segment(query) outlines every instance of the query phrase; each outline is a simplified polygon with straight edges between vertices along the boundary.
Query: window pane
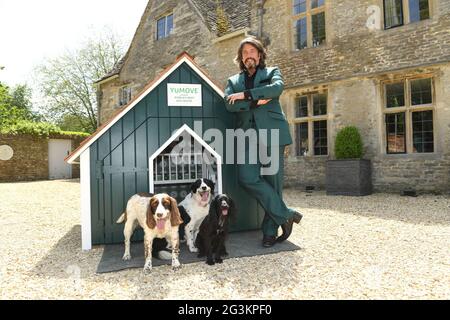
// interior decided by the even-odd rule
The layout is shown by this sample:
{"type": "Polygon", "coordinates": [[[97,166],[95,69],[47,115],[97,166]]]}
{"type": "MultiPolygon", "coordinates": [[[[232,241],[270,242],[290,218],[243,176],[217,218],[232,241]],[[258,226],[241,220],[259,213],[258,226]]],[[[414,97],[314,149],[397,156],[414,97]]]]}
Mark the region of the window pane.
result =
{"type": "Polygon", "coordinates": [[[308,124],[309,123],[305,122],[296,125],[296,155],[299,156],[306,156],[308,151],[308,124]]]}
{"type": "Polygon", "coordinates": [[[296,27],[297,47],[298,49],[302,49],[307,47],[307,21],[306,17],[296,21],[296,27]]]}
{"type": "Polygon", "coordinates": [[[433,122],[433,115],[431,109],[430,111],[414,112],[412,113],[413,131],[413,151],[419,153],[429,152],[433,152],[434,150],[433,122]]]}
{"type": "Polygon", "coordinates": [[[294,0],[294,8],[293,6],[294,15],[306,12],[306,0],[294,0]]]}
{"type": "Polygon", "coordinates": [[[405,125],[405,113],[399,113],[395,114],[386,114],[386,138],[387,152],[388,154],[401,153],[406,153],[406,148],[405,125]]]}
{"type": "Polygon", "coordinates": [[[173,31],[173,15],[169,15],[168,17],[167,15],[167,21],[166,36],[169,36],[173,31]]]}
{"type": "Polygon", "coordinates": [[[165,27],[166,19],[164,18],[157,20],[157,40],[162,39],[165,37],[165,27]]]}
{"type": "Polygon", "coordinates": [[[417,80],[412,80],[411,83],[411,104],[414,105],[431,104],[432,102],[431,79],[421,79],[417,80]]]}
{"type": "Polygon", "coordinates": [[[314,132],[314,155],[327,155],[328,153],[327,142],[327,122],[328,121],[325,120],[321,121],[315,121],[313,126],[314,132]]]}
{"type": "Polygon", "coordinates": [[[326,0],[311,0],[311,7],[312,9],[317,8],[324,5],[325,1],[326,0]]]}
{"type": "Polygon", "coordinates": [[[385,89],[386,87],[386,108],[396,107],[400,107],[405,106],[404,89],[404,82],[399,82],[401,83],[386,84],[385,89]]]}
{"type": "Polygon", "coordinates": [[[307,96],[303,96],[298,99],[296,117],[307,117],[308,115],[308,101],[307,96]]]}
{"type": "Polygon", "coordinates": [[[326,115],[327,113],[327,94],[314,94],[313,97],[313,115],[315,116],[322,115],[326,115]]]}
{"type": "Polygon", "coordinates": [[[429,17],[429,7],[428,0],[409,0],[410,20],[410,22],[414,22],[422,20],[430,18],[429,17]]]}
{"type": "Polygon", "coordinates": [[[324,42],[326,38],[325,25],[325,13],[323,12],[312,16],[312,25],[313,43],[313,47],[314,47],[318,46],[324,42]]]}
{"type": "Polygon", "coordinates": [[[129,86],[127,89],[127,101],[128,99],[127,104],[130,100],[131,102],[131,89],[129,86]]]}
{"type": "Polygon", "coordinates": [[[384,0],[384,7],[385,27],[386,29],[391,28],[397,26],[403,25],[403,17],[402,0],[384,0]]]}

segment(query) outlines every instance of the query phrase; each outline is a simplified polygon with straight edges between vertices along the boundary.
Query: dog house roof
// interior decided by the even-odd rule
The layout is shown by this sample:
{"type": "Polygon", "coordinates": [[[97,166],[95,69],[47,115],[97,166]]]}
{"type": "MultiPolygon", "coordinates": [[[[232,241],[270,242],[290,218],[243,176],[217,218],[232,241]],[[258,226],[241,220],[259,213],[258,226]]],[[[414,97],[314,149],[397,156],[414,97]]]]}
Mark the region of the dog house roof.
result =
{"type": "Polygon", "coordinates": [[[150,158],[150,162],[152,161],[160,154],[177,138],[184,132],[186,132],[202,145],[205,149],[217,159],[218,164],[222,164],[222,159],[220,155],[207,143],[195,132],[186,124],[185,124],[180,128],[155,152],[153,154],[150,158]]]}
{"type": "MultiPolygon", "coordinates": [[[[145,88],[125,106],[117,111],[115,115],[108,121],[101,126],[89,137],[84,140],[77,149],[73,151],[70,155],[65,158],[65,161],[70,164],[73,164],[76,159],[108,130],[129,111],[158,86],[162,82],[179,67],[184,63],[185,63],[205,81],[219,96],[224,97],[224,92],[199,66],[189,54],[184,52],[178,56],[178,57],[174,63],[166,68],[162,73],[153,80],[147,84],[145,88]]],[[[196,133],[191,130],[194,134],[196,133]]]]}

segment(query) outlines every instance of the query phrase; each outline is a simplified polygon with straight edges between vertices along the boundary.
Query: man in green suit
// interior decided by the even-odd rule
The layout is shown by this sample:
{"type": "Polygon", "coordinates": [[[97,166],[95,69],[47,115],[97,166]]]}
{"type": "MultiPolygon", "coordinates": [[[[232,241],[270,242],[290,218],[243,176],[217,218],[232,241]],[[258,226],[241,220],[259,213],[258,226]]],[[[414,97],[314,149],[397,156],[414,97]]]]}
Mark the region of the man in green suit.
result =
{"type": "Polygon", "coordinates": [[[242,151],[245,155],[245,164],[238,164],[239,183],[265,208],[265,215],[262,225],[264,247],[271,247],[277,242],[281,242],[287,239],[292,232],[293,222],[299,223],[302,217],[300,213],[287,207],[282,198],[284,171],[284,150],[286,145],[292,144],[292,140],[287,122],[279,102],[279,98],[284,88],[283,78],[279,69],[266,67],[265,61],[267,56],[266,51],[262,43],[254,37],[248,37],[241,42],[234,62],[239,65],[241,72],[229,78],[225,91],[225,103],[228,111],[236,113],[237,117],[237,127],[245,131],[253,129],[257,131],[267,129],[268,137],[267,141],[258,140],[258,148],[268,148],[263,151],[269,154],[275,147],[278,152],[278,172],[270,175],[262,175],[261,170],[264,166],[260,158],[257,159],[256,164],[248,160],[251,156],[248,145],[242,151]],[[278,230],[281,225],[282,235],[278,237],[278,230]]]}

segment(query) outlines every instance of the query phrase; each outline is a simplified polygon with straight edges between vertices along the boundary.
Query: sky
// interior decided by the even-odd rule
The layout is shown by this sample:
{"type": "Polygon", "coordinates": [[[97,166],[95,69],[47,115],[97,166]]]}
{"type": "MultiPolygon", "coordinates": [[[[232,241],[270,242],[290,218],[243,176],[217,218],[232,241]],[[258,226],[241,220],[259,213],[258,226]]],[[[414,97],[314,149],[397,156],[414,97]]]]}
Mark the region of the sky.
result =
{"type": "Polygon", "coordinates": [[[32,82],[32,71],[35,66],[42,63],[44,59],[58,56],[68,50],[79,48],[85,38],[94,32],[100,32],[106,27],[110,28],[126,41],[127,46],[132,38],[141,18],[148,0],[133,0],[129,1],[109,0],[0,0],[0,63],[5,69],[0,71],[0,82],[12,86],[19,84],[32,82]]]}

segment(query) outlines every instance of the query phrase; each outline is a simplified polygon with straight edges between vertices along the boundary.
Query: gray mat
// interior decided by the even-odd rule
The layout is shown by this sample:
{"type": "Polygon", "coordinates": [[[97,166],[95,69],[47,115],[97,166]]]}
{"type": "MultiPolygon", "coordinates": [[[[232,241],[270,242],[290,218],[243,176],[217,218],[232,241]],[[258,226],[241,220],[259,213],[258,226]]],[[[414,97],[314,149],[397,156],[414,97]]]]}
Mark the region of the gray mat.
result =
{"type": "MultiPolygon", "coordinates": [[[[261,231],[252,231],[250,232],[241,232],[229,234],[229,238],[226,244],[227,251],[229,255],[223,258],[226,259],[240,257],[246,257],[276,253],[286,251],[300,250],[300,247],[288,241],[276,244],[270,248],[264,248],[261,243],[262,239],[262,235],[261,231]]],[[[143,268],[144,264],[144,250],[142,242],[131,243],[131,251],[132,259],[129,261],[123,261],[122,258],[124,251],[124,244],[105,245],[103,255],[97,269],[97,273],[105,273],[118,271],[133,268],[143,268]]],[[[198,258],[196,253],[190,253],[185,243],[181,243],[179,260],[181,264],[185,264],[206,261],[206,258],[198,258]]],[[[171,260],[160,260],[153,257],[153,267],[171,264],[171,260]]]]}

